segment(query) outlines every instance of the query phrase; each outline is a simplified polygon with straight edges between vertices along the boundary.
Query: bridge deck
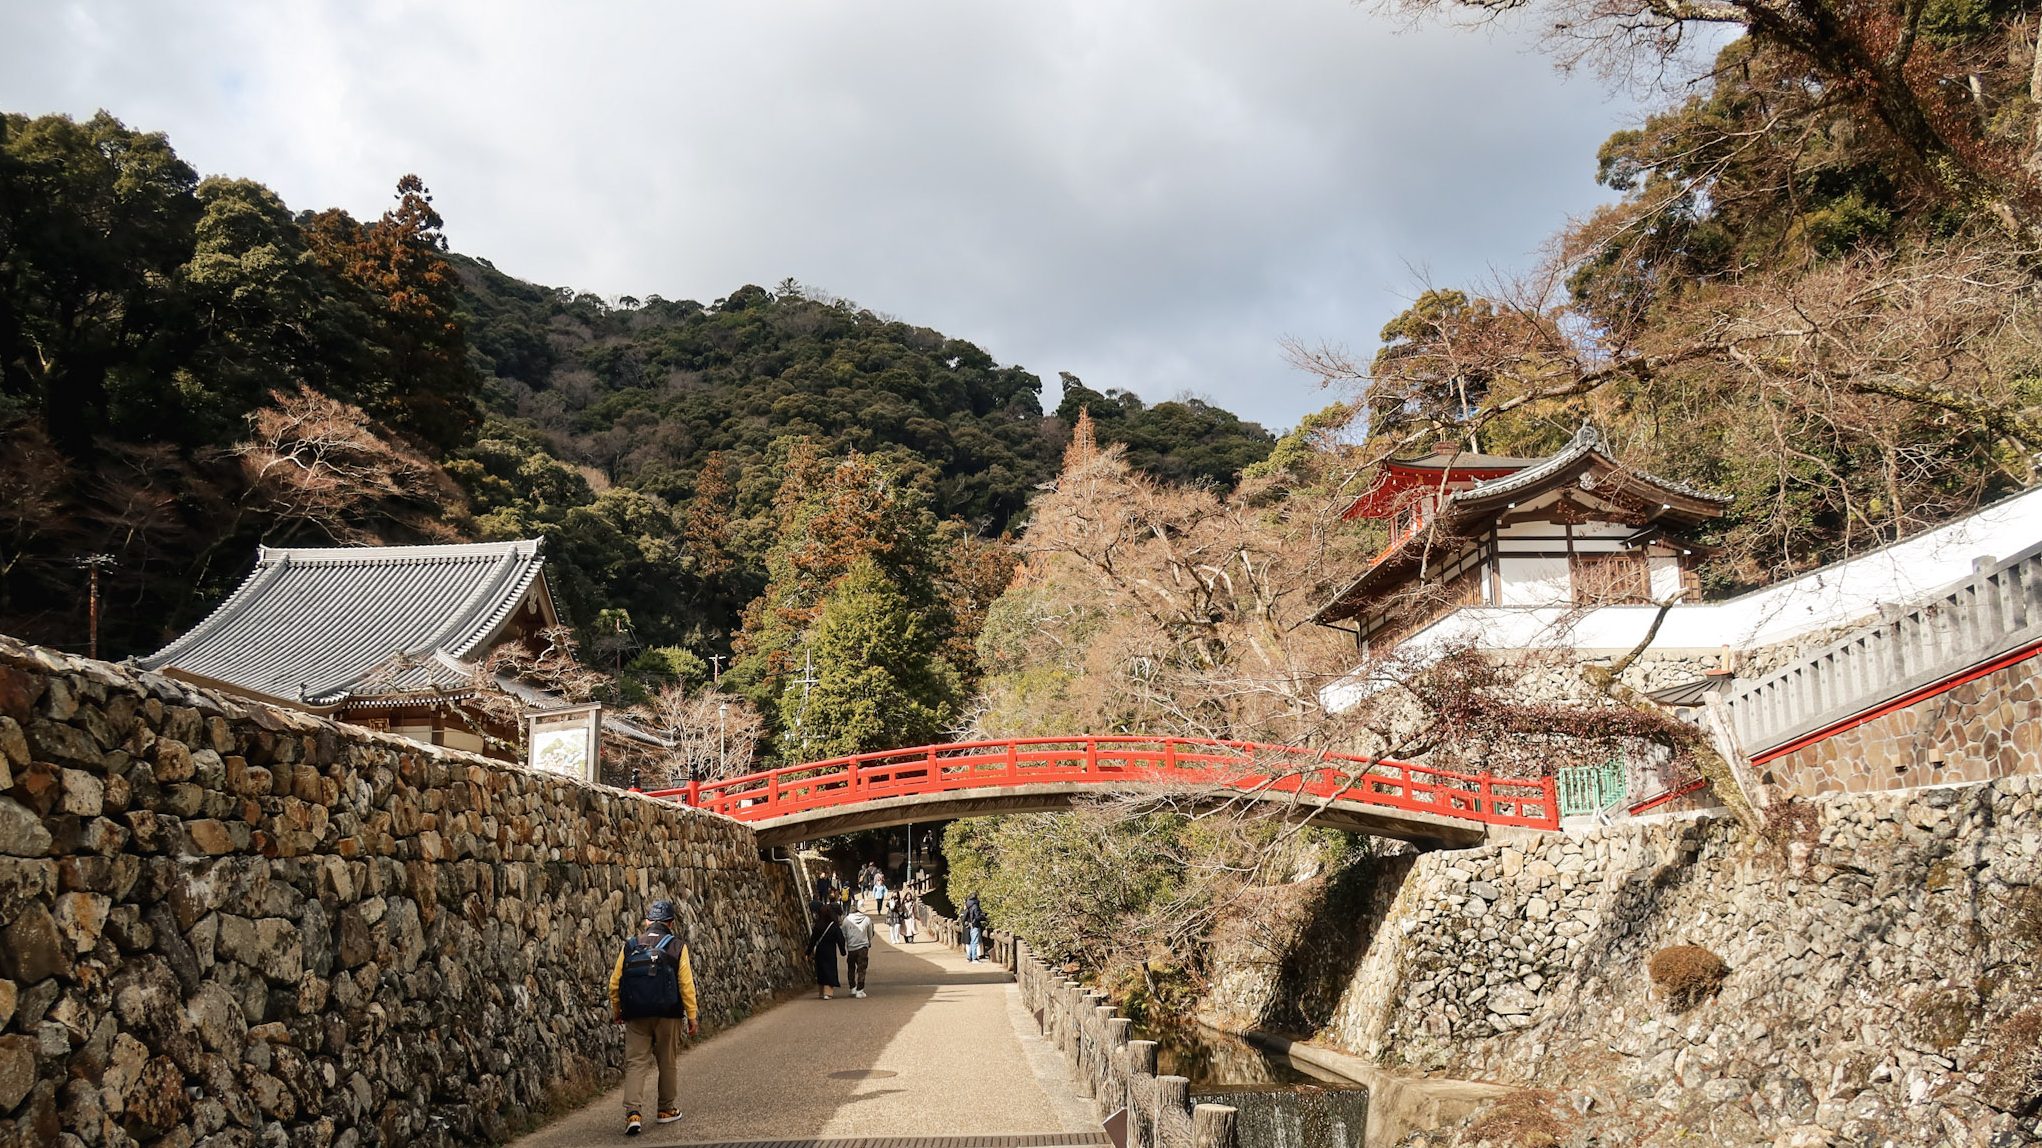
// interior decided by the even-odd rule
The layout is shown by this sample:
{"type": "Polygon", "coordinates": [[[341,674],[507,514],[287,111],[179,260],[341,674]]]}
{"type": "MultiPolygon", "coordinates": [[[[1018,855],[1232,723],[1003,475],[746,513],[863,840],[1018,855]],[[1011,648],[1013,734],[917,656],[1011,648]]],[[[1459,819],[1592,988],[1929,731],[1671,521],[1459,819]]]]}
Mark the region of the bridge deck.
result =
{"type": "MultiPolygon", "coordinates": [[[[876,798],[851,806],[825,806],[751,823],[762,845],[784,845],[838,834],[924,822],[1006,813],[1047,812],[1069,809],[1075,802],[1127,793],[1133,787],[1124,782],[1103,783],[1049,783],[876,798]]],[[[1238,802],[1245,808],[1276,807],[1324,827],[1409,841],[1425,847],[1465,848],[1480,844],[1488,837],[1484,823],[1347,801],[1297,801],[1290,795],[1272,795],[1267,799],[1220,790],[1174,794],[1183,804],[1208,807],[1219,802],[1238,802]]]]}
{"type": "MultiPolygon", "coordinates": [[[[817,1000],[811,995],[781,1003],[685,1052],[680,1061],[682,1121],[666,1126],[648,1122],[634,1142],[620,1137],[623,1115],[619,1088],[514,1143],[513,1148],[572,1148],[610,1144],[751,1146],[763,1143],[869,1148],[895,1144],[934,1148],[989,1148],[1106,1143],[1064,1079],[1061,1059],[1034,1030],[1004,969],[989,963],[967,964],[960,953],[927,939],[914,945],[892,946],[882,938],[875,946],[868,998],[817,1000]]],[[[705,982],[719,975],[714,968],[696,969],[705,982]]]]}
{"type": "Polygon", "coordinates": [[[1073,802],[1129,791],[1159,794],[1190,805],[1253,803],[1291,818],[1429,845],[1466,846],[1482,842],[1490,826],[1557,829],[1560,821],[1554,779],[1498,777],[1296,746],[1143,735],[1080,735],[963,742],[863,753],[655,792],[759,826],[762,844],[777,844],[922,820],[1068,808],[1073,802]]]}

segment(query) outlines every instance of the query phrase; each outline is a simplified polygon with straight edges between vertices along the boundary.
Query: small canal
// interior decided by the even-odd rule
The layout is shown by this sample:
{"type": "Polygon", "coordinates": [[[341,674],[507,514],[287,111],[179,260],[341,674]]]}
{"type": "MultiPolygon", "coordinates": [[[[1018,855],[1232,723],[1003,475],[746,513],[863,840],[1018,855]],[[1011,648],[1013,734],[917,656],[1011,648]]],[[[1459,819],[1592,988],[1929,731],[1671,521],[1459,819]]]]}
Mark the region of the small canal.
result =
{"type": "Polygon", "coordinates": [[[1158,1074],[1186,1077],[1193,1102],[1223,1104],[1238,1109],[1237,1135],[1243,1148],[1363,1148],[1369,1093],[1362,1085],[1228,1034],[1188,1024],[1134,1028],[1132,1037],[1157,1042],[1158,1074]]]}

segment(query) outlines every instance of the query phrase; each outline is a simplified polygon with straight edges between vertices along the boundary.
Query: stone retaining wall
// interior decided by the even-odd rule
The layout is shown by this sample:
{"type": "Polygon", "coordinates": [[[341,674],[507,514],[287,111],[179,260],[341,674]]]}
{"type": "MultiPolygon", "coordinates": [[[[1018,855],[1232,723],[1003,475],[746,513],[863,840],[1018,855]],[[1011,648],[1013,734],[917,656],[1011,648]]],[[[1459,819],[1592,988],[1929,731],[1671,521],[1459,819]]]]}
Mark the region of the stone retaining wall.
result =
{"type": "Polygon", "coordinates": [[[607,977],[618,939],[656,896],[677,900],[702,995],[705,1033],[731,1025],[801,980],[801,905],[785,868],[761,863],[749,829],[713,815],[191,689],[171,680],[0,641],[0,1145],[285,1145],[303,1148],[482,1144],[608,1083],[621,1061],[621,1031],[608,1022],[607,977]]]}
{"type": "Polygon", "coordinates": [[[1420,856],[1366,946],[1333,1018],[1315,1038],[1377,1061],[1576,1094],[1567,1110],[1583,1137],[1598,1126],[1610,1137],[1736,1145],[1880,1143],[1965,1147],[2042,1141],[2037,1080],[1992,1074],[2008,1055],[2031,1051],[2042,987],[2042,778],[2014,777],[1983,784],[1894,794],[1828,795],[1775,814],[1765,834],[1748,834],[1726,817],[1624,823],[1582,836],[1529,836],[1515,843],[1420,856]],[[1730,969],[1714,998],[1680,1013],[1649,984],[1647,961],[1672,945],[1703,946],[1730,969]]]}

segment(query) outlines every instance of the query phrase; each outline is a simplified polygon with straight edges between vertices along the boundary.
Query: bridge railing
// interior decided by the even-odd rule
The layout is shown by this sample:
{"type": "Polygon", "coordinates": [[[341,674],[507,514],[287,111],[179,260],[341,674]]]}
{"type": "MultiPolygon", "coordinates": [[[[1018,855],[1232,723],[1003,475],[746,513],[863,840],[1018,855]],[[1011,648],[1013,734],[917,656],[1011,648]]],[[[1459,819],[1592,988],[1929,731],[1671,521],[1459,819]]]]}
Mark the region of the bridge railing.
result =
{"type": "Polygon", "coordinates": [[[951,743],[852,755],[654,792],[741,820],[759,821],[817,809],[894,797],[968,790],[1012,789],[1027,786],[1125,782],[1229,790],[1245,795],[1287,795],[1301,802],[1349,801],[1496,825],[1554,829],[1560,822],[1554,779],[1511,779],[1292,746],[1221,740],[1104,735],[1078,738],[1028,738],[951,743]]]}

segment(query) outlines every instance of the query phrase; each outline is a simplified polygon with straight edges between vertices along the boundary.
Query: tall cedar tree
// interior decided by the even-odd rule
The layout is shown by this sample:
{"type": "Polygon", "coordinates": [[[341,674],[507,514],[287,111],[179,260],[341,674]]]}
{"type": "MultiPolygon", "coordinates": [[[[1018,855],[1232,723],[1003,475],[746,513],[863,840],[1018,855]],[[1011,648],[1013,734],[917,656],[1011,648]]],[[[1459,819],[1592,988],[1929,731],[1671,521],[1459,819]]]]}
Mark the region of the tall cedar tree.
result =
{"type": "Polygon", "coordinates": [[[370,413],[444,451],[458,445],[478,422],[474,394],[479,380],[467,361],[463,329],[457,318],[461,290],[458,276],[444,255],[447,249],[442,218],[432,206],[430,194],[418,176],[407,174],[397,182],[397,204],[372,225],[363,226],[336,209],[309,218],[306,231],[314,253],[331,272],[368,290],[373,301],[377,335],[377,371],[357,399],[370,413]]]}

